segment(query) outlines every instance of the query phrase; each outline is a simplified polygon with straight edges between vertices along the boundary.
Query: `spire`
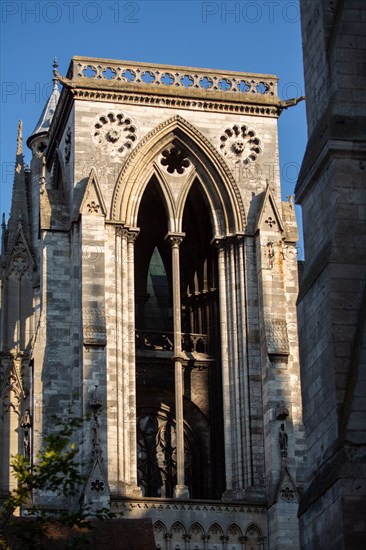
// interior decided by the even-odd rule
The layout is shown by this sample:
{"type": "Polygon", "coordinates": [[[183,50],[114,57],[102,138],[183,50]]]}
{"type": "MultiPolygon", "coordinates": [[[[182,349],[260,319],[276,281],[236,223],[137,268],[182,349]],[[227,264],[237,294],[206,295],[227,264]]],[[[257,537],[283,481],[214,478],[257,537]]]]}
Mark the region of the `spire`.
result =
{"type": "Polygon", "coordinates": [[[55,112],[56,108],[60,95],[58,87],[58,82],[57,73],[58,63],[56,58],[54,58],[53,67],[53,88],[50,96],[43,110],[39,120],[34,130],[27,140],[27,144],[29,148],[31,142],[36,136],[38,137],[43,135],[46,136],[49,130],[50,125],[55,112]]]}
{"type": "Polygon", "coordinates": [[[8,241],[10,245],[18,232],[19,224],[21,224],[25,234],[29,234],[30,229],[29,222],[28,203],[26,181],[22,142],[22,122],[20,119],[18,126],[17,143],[15,167],[11,206],[8,228],[8,241]]]}

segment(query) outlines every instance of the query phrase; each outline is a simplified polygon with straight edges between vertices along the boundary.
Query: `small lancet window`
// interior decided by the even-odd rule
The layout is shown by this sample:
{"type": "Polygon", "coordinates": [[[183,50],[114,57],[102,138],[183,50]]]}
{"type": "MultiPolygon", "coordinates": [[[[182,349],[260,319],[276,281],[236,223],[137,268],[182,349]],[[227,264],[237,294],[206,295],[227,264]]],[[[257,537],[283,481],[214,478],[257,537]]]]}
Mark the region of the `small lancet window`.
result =
{"type": "Polygon", "coordinates": [[[171,317],[172,313],[169,296],[169,287],[168,280],[164,264],[158,248],[156,246],[151,257],[147,279],[147,292],[148,298],[145,309],[145,324],[147,329],[162,330],[169,330],[171,323],[171,317]]]}

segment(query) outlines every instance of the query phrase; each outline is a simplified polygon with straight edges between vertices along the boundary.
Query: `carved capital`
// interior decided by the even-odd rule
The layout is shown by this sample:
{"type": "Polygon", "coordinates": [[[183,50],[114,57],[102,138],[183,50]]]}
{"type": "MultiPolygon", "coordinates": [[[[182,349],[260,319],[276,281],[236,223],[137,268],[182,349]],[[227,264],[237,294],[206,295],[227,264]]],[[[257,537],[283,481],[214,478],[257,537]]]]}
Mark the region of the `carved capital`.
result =
{"type": "Polygon", "coordinates": [[[127,239],[128,243],[134,243],[137,238],[139,234],[140,230],[139,228],[130,228],[127,232],[127,239]]]}
{"type": "Polygon", "coordinates": [[[133,243],[135,241],[139,234],[140,230],[139,228],[132,228],[120,225],[118,225],[115,230],[116,232],[116,236],[118,236],[121,238],[126,239],[129,243],[133,243]]]}
{"type": "Polygon", "coordinates": [[[185,233],[169,233],[165,236],[165,240],[171,244],[172,248],[179,248],[180,245],[185,236],[185,233]]]}
{"type": "Polygon", "coordinates": [[[227,241],[227,237],[214,237],[211,241],[211,243],[209,243],[218,249],[218,250],[222,250],[225,248],[227,241]]]}

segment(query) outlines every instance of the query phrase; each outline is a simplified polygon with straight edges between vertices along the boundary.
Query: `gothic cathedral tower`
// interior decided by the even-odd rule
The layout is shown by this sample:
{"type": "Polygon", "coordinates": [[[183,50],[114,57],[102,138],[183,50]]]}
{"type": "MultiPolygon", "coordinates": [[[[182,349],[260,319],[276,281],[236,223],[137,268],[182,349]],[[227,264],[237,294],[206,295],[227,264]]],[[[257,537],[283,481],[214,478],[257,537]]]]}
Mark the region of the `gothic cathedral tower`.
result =
{"type": "MultiPolygon", "coordinates": [[[[296,314],[297,283],[296,224],[293,203],[281,201],[278,155],[277,122],[283,106],[277,95],[277,78],[272,76],[74,57],[65,78],[55,70],[54,89],[37,126],[26,142],[33,152],[30,170],[24,170],[20,125],[11,215],[7,225],[3,222],[1,265],[1,472],[4,491],[11,489],[10,456],[20,451],[33,460],[55,415],[66,418],[70,412],[84,418],[94,406],[98,409],[98,438],[87,420],[79,433],[81,465],[88,480],[80,497],[96,506],[106,505],[128,517],[151,517],[158,549],[295,549],[299,547],[297,513],[304,459],[296,314]]],[[[50,495],[38,494],[38,505],[60,509],[66,504],[50,495]]]]}

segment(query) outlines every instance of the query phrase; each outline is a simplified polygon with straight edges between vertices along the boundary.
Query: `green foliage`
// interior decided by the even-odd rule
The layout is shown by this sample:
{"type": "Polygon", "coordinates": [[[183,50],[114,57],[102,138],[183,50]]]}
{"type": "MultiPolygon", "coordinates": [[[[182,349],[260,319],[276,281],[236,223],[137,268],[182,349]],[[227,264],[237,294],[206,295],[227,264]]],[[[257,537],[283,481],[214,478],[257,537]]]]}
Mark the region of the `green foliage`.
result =
{"type": "Polygon", "coordinates": [[[63,498],[76,500],[86,479],[80,474],[80,465],[78,459],[78,449],[72,441],[73,434],[83,423],[82,419],[72,417],[66,422],[55,419],[56,430],[45,437],[43,449],[37,455],[35,464],[31,467],[28,459],[19,454],[14,457],[11,463],[14,475],[17,481],[17,486],[2,504],[0,512],[0,549],[11,550],[9,543],[9,533],[16,533],[18,540],[22,541],[22,548],[31,550],[49,547],[47,536],[51,525],[67,528],[78,527],[81,531],[70,541],[64,541],[63,545],[58,544],[52,548],[83,548],[87,544],[88,532],[92,527],[90,518],[103,519],[110,519],[116,516],[105,508],[92,512],[88,505],[73,511],[62,511],[55,517],[51,517],[44,511],[32,503],[32,496],[35,491],[46,492],[51,492],[63,498]],[[26,520],[14,519],[14,512],[22,507],[26,508],[32,519],[26,520]]]}

